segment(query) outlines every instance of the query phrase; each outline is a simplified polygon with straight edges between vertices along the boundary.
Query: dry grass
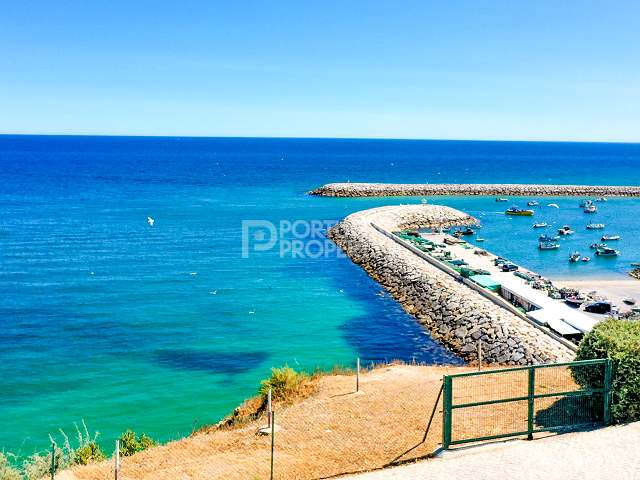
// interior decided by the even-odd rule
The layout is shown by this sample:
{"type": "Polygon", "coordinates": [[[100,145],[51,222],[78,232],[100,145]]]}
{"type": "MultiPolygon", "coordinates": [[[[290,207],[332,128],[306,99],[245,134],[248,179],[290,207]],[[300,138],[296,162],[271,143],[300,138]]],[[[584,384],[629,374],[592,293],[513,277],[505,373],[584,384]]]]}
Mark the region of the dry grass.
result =
{"type": "MultiPolygon", "coordinates": [[[[425,430],[441,387],[443,374],[467,371],[469,367],[437,367],[394,365],[369,371],[361,377],[361,393],[355,393],[354,375],[316,376],[312,395],[300,402],[276,409],[275,463],[276,479],[283,480],[324,478],[351,472],[364,471],[427,456],[437,448],[442,436],[441,413],[436,415],[427,436],[425,430]]],[[[196,434],[189,438],[145,451],[123,460],[120,479],[124,480],[225,479],[257,480],[269,478],[271,437],[255,434],[266,421],[263,414],[258,419],[239,422],[232,428],[214,429],[196,434]]],[[[504,428],[510,412],[484,410],[473,422],[457,424],[456,434],[467,435],[472,431],[495,431],[504,428]]],[[[112,465],[107,462],[78,468],[57,477],[61,479],[104,480],[113,478],[112,465]]],[[[520,377],[516,377],[499,392],[494,391],[495,382],[488,382],[493,395],[518,395],[523,387],[520,377]]],[[[565,388],[569,379],[564,374],[561,378],[550,378],[544,388],[565,388]]],[[[475,386],[459,390],[473,392],[475,400],[485,387],[475,386]]],[[[246,405],[245,415],[255,413],[260,403],[246,405]]],[[[459,397],[454,402],[462,402],[465,398],[459,397]]],[[[521,408],[518,404],[506,408],[521,408]]]]}

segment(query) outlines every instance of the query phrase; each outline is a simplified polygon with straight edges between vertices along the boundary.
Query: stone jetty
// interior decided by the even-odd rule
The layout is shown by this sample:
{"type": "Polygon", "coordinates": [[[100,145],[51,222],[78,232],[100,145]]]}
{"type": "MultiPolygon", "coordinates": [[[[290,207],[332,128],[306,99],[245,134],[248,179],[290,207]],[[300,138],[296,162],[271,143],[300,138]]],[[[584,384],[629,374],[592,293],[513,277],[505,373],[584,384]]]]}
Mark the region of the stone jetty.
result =
{"type": "Polygon", "coordinates": [[[497,305],[418,256],[383,233],[405,229],[446,227],[456,225],[478,223],[473,217],[449,207],[425,204],[381,207],[354,213],[332,228],[328,234],[349,256],[354,262],[363,268],[376,280],[439,341],[468,361],[477,361],[477,342],[482,341],[483,362],[498,364],[521,365],[571,360],[575,356],[571,350],[541,330],[504,308],[497,305]]]}
{"type": "Polygon", "coordinates": [[[396,184],[374,183],[330,183],[309,192],[312,195],[332,197],[364,197],[387,196],[434,196],[457,195],[480,196],[554,196],[605,197],[609,196],[640,197],[640,186],[608,186],[586,185],[546,185],[524,184],[396,184]]]}

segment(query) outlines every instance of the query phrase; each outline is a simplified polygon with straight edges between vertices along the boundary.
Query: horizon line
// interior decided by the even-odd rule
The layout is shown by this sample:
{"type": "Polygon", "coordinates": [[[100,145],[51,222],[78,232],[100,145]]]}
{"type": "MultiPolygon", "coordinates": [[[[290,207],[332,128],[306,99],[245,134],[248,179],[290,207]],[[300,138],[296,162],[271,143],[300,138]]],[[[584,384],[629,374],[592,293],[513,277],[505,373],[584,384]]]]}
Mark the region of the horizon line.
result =
{"type": "Polygon", "coordinates": [[[295,140],[359,140],[382,141],[402,141],[463,142],[509,142],[516,143],[520,142],[537,143],[578,143],[601,144],[626,144],[635,145],[640,144],[640,140],[635,141],[623,140],[555,140],[533,139],[503,139],[453,138],[383,137],[352,137],[306,136],[276,136],[230,135],[191,135],[143,134],[77,133],[0,133],[0,137],[16,136],[23,137],[95,137],[118,138],[168,138],[191,139],[252,139],[295,140]]]}

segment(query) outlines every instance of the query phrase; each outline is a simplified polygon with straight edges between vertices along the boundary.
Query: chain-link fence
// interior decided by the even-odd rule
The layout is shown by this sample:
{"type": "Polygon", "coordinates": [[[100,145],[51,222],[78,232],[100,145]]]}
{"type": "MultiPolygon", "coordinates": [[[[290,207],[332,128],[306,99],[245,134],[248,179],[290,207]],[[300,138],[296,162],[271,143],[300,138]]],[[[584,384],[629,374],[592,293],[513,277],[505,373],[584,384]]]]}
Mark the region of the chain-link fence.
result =
{"type": "Polygon", "coordinates": [[[608,424],[610,420],[610,395],[612,372],[611,360],[589,360],[580,362],[544,365],[489,371],[467,373],[444,376],[444,416],[443,445],[445,449],[451,445],[523,435],[533,438],[533,433],[565,430],[597,424],[608,424]]]}

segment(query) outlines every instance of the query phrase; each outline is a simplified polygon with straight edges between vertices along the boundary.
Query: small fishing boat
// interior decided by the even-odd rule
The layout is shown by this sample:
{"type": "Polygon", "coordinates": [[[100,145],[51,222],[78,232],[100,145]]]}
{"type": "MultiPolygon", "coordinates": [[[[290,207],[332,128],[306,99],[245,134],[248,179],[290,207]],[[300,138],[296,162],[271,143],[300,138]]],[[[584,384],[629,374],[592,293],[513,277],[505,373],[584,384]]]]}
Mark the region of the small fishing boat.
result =
{"type": "Polygon", "coordinates": [[[558,230],[558,234],[561,235],[571,235],[575,233],[573,230],[571,230],[570,226],[566,225],[564,226],[558,230]]]}
{"type": "Polygon", "coordinates": [[[600,247],[596,250],[595,254],[598,256],[607,257],[615,257],[620,255],[619,251],[609,247],[600,247]]]}
{"type": "Polygon", "coordinates": [[[621,237],[618,235],[603,235],[601,238],[602,241],[615,241],[620,240],[621,237]]]}
{"type": "Polygon", "coordinates": [[[508,198],[507,198],[499,197],[501,198],[496,198],[495,201],[498,202],[507,202],[508,200],[508,198]]]}
{"type": "Polygon", "coordinates": [[[596,250],[594,249],[602,248],[606,248],[607,246],[606,244],[602,243],[595,243],[591,244],[590,248],[596,250]]]}
{"type": "Polygon", "coordinates": [[[636,300],[632,298],[624,298],[623,301],[625,304],[630,305],[634,305],[636,304],[636,300]]]}
{"type": "Polygon", "coordinates": [[[597,213],[597,208],[595,205],[592,204],[587,206],[583,209],[584,213],[597,213]]]}
{"type": "Polygon", "coordinates": [[[640,267],[640,262],[634,262],[629,265],[632,267],[640,267]]]}
{"type": "Polygon", "coordinates": [[[579,261],[581,257],[581,254],[578,252],[573,252],[570,256],[569,261],[574,263],[579,261]]]}
{"type": "Polygon", "coordinates": [[[539,250],[555,250],[560,248],[560,245],[556,242],[552,240],[543,240],[539,241],[539,250]]]}
{"type": "Polygon", "coordinates": [[[527,201],[527,206],[538,206],[539,204],[539,202],[535,200],[533,200],[528,202],[527,201]]]}
{"type": "Polygon", "coordinates": [[[478,242],[483,242],[486,240],[483,238],[477,237],[476,240],[478,242]]]}
{"type": "Polygon", "coordinates": [[[586,228],[592,230],[604,229],[605,228],[605,224],[599,223],[591,223],[587,225],[586,228]]]}
{"type": "Polygon", "coordinates": [[[585,256],[580,259],[582,261],[580,262],[585,262],[585,263],[590,261],[591,259],[590,257],[586,256],[585,256]]]}
{"type": "Polygon", "coordinates": [[[548,226],[548,224],[544,222],[539,222],[541,223],[535,223],[533,224],[533,228],[544,228],[548,226]]]}
{"type": "Polygon", "coordinates": [[[534,213],[534,211],[529,209],[520,209],[516,207],[511,207],[505,211],[506,216],[507,215],[522,216],[532,216],[534,213]]]}
{"type": "Polygon", "coordinates": [[[593,201],[591,200],[582,200],[579,205],[580,208],[583,208],[589,205],[592,205],[593,203],[593,201]]]}
{"type": "Polygon", "coordinates": [[[595,200],[598,202],[606,202],[607,200],[607,198],[605,197],[600,197],[595,200]]]}

